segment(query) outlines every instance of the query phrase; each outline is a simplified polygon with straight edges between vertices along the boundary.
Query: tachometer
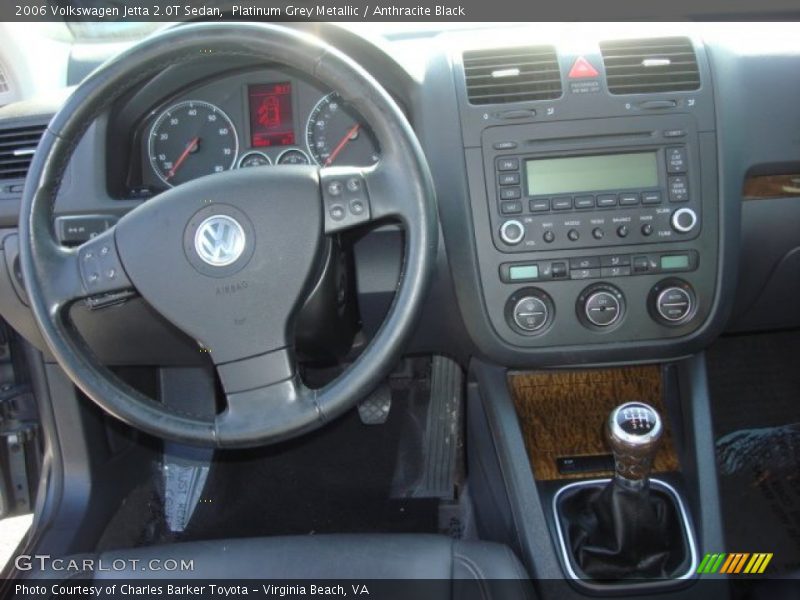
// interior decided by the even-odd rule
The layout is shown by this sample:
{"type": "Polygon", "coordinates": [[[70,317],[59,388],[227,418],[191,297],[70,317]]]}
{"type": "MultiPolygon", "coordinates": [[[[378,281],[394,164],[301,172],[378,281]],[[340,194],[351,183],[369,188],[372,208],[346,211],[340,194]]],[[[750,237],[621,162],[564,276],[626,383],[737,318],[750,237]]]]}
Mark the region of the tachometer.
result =
{"type": "Polygon", "coordinates": [[[169,107],[158,116],[151,129],[148,144],[148,151],[152,167],[160,179],[169,186],[174,186],[201,176],[230,169],[235,165],[239,148],[238,135],[232,122],[226,113],[216,106],[202,101],[184,101],[169,107]]]}
{"type": "Polygon", "coordinates": [[[369,166],[378,162],[380,158],[380,151],[373,132],[356,111],[345,103],[337,93],[333,92],[323,97],[312,110],[307,123],[306,132],[307,145],[311,155],[320,166],[340,165],[353,166],[369,166]]]}

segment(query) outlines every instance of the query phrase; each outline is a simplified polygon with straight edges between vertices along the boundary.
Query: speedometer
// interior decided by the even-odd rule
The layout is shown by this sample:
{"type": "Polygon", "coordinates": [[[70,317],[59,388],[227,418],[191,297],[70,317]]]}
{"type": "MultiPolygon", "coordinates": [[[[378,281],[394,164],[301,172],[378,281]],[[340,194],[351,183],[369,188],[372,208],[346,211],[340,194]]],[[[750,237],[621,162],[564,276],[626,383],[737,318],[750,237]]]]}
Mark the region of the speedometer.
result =
{"type": "Polygon", "coordinates": [[[169,107],[161,112],[151,128],[148,144],[148,152],[152,167],[157,176],[167,185],[174,186],[201,176],[230,169],[234,166],[238,154],[239,144],[236,129],[227,114],[218,107],[204,101],[184,101],[169,107]]]}
{"type": "Polygon", "coordinates": [[[373,132],[354,109],[345,103],[337,93],[333,92],[323,97],[312,110],[307,123],[306,132],[307,145],[311,155],[320,166],[340,165],[353,166],[369,166],[378,162],[380,158],[380,151],[373,132]]]}

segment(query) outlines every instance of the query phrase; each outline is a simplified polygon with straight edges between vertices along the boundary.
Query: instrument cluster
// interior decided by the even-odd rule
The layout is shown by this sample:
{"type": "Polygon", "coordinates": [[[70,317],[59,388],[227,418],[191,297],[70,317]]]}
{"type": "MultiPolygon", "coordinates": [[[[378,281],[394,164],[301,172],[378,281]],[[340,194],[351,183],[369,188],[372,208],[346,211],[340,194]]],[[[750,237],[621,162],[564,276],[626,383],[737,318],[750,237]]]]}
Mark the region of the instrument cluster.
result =
{"type": "Polygon", "coordinates": [[[321,166],[369,166],[380,161],[380,149],[372,130],[359,113],[336,93],[307,80],[273,68],[227,76],[183,91],[164,100],[139,122],[138,132],[141,172],[131,190],[132,195],[145,197],[199,177],[232,169],[315,164],[321,166]]]}

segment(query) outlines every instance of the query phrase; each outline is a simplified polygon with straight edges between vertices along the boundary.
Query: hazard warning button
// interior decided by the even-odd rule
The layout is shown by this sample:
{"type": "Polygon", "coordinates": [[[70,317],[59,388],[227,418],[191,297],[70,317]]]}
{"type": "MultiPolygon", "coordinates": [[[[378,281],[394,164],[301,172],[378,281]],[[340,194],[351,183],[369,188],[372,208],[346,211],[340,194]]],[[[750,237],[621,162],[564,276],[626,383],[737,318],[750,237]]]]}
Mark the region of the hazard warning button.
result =
{"type": "Polygon", "coordinates": [[[585,57],[581,56],[575,62],[569,71],[568,78],[573,79],[591,78],[598,77],[599,73],[596,69],[585,57]]]}

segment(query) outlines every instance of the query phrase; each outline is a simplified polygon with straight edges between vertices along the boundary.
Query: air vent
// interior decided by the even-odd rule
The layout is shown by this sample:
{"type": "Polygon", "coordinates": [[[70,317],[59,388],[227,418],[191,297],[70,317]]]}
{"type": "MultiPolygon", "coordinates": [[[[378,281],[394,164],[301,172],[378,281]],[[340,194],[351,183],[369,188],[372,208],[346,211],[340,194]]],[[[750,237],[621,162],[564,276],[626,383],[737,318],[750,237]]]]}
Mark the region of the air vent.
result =
{"type": "Polygon", "coordinates": [[[3,69],[2,65],[0,65],[0,94],[8,92],[10,90],[10,86],[7,78],[3,69]]]}
{"type": "Polygon", "coordinates": [[[467,51],[463,54],[463,58],[468,96],[470,103],[477,105],[553,99],[561,96],[562,91],[560,70],[554,46],[529,46],[502,49],[467,51]]]}
{"type": "Polygon", "coordinates": [[[26,177],[34,152],[46,127],[44,124],[38,125],[5,129],[0,129],[0,181],[22,179],[26,177]]]}
{"type": "Polygon", "coordinates": [[[690,39],[683,37],[662,38],[612,41],[601,42],[600,47],[605,67],[609,91],[613,94],[625,94],[690,91],[700,88],[700,79],[695,51],[690,39]]]}

